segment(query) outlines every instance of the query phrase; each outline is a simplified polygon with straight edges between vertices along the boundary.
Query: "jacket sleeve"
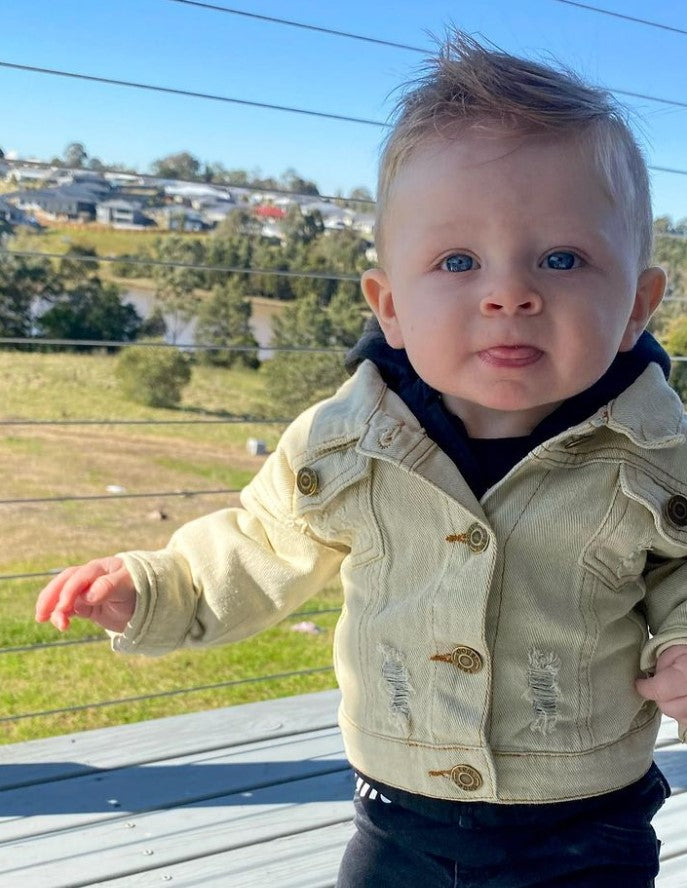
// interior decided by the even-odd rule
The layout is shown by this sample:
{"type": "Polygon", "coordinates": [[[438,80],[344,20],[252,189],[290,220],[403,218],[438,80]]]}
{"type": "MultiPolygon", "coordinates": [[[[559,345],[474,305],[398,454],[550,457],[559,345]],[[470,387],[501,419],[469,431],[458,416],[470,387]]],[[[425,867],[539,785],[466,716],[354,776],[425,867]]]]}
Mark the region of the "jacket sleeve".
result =
{"type": "MultiPolygon", "coordinates": [[[[669,560],[646,573],[645,577],[647,592],[645,600],[645,609],[651,636],[642,651],[640,666],[645,673],[654,669],[659,655],[673,645],[687,644],[687,558],[669,560]]],[[[687,723],[678,723],[678,733],[682,742],[687,742],[687,723]]]]}
{"type": "Polygon", "coordinates": [[[242,508],[229,508],[204,516],[181,527],[163,550],[150,552],[136,551],[120,553],[136,584],[137,604],[131,622],[123,633],[111,635],[114,650],[159,655],[184,646],[202,646],[227,643],[250,636],[280,621],[335,576],[348,549],[344,544],[319,539],[311,532],[305,520],[294,513],[295,477],[283,439],[279,446],[241,495],[242,508]]]}

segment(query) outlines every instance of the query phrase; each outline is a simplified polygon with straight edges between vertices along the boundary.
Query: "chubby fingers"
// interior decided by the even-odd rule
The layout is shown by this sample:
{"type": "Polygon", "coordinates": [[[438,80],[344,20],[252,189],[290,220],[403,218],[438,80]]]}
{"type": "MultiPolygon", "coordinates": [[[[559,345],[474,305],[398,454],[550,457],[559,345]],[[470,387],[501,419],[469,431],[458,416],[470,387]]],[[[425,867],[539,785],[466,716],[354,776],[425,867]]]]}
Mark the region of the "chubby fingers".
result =
{"type": "Polygon", "coordinates": [[[35,618],[37,622],[45,622],[51,619],[61,595],[63,587],[69,578],[80,569],[77,567],[70,567],[63,571],[52,579],[43,589],[37,598],[35,610],[35,618]]]}
{"type": "Polygon", "coordinates": [[[97,583],[99,579],[118,572],[124,567],[121,559],[113,557],[93,560],[84,565],[68,568],[52,580],[40,593],[36,605],[36,621],[43,622],[50,620],[58,630],[63,631],[68,628],[71,617],[78,611],[87,616],[87,609],[82,606],[85,601],[88,607],[101,603],[113,593],[113,583],[97,583]]]}
{"type": "Polygon", "coordinates": [[[636,688],[639,694],[647,699],[654,700],[665,714],[682,721],[687,720],[687,646],[682,645],[672,647],[662,654],[657,664],[657,669],[654,676],[636,680],[636,688]]]}

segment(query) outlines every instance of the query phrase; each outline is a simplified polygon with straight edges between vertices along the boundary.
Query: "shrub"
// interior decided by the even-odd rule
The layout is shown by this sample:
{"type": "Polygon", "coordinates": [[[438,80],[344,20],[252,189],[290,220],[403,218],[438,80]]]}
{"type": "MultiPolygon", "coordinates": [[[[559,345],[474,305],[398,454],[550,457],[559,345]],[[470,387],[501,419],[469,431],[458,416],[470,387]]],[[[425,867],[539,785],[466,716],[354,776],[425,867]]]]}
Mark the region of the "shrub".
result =
{"type": "MultiPolygon", "coordinates": [[[[671,320],[662,337],[662,343],[670,355],[674,357],[687,357],[687,316],[683,315],[671,320]]],[[[674,361],[672,368],[670,379],[671,384],[683,401],[687,403],[687,361],[674,361]]]]}
{"type": "Polygon", "coordinates": [[[179,349],[140,345],[127,348],[119,356],[116,369],[116,375],[124,396],[137,403],[155,407],[174,407],[180,403],[183,388],[191,379],[191,368],[189,360],[179,349]]]}

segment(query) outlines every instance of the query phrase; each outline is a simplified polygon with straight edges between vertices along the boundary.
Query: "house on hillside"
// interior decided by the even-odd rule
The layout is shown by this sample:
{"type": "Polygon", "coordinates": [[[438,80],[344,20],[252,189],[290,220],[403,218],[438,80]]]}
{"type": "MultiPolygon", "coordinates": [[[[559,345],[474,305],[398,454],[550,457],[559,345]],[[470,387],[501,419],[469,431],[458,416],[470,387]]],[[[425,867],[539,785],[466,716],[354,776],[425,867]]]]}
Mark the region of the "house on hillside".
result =
{"type": "Polygon", "coordinates": [[[195,232],[206,230],[212,227],[199,212],[180,204],[173,204],[159,208],[151,209],[149,213],[161,229],[172,231],[195,232]]]}
{"type": "Polygon", "coordinates": [[[210,201],[214,202],[224,200],[234,201],[233,197],[227,188],[212,185],[205,183],[165,182],[163,188],[165,195],[172,198],[179,203],[187,203],[198,210],[198,203],[210,201]]]}
{"type": "Polygon", "coordinates": [[[374,234],[375,224],[375,213],[356,213],[351,226],[353,230],[365,235],[367,238],[372,239],[374,234]]]}
{"type": "Polygon", "coordinates": [[[0,196],[0,223],[5,223],[11,226],[24,226],[32,228],[39,228],[41,227],[34,217],[26,213],[8,201],[5,196],[0,196]]]}
{"type": "Polygon", "coordinates": [[[312,214],[316,212],[320,214],[325,230],[342,230],[351,228],[355,214],[351,211],[324,200],[316,200],[301,204],[301,210],[304,215],[312,214]]]}
{"type": "Polygon", "coordinates": [[[142,228],[155,226],[155,222],[143,212],[144,201],[122,196],[99,202],[96,208],[96,222],[117,228],[142,228]]]}
{"type": "Polygon", "coordinates": [[[195,207],[205,221],[213,227],[223,222],[234,212],[239,208],[234,201],[221,200],[217,201],[200,202],[200,205],[195,207]]]}
{"type": "Polygon", "coordinates": [[[263,203],[253,208],[253,214],[266,221],[268,220],[279,221],[283,220],[287,214],[287,211],[282,207],[276,206],[271,204],[263,203]]]}
{"type": "Polygon", "coordinates": [[[47,185],[55,181],[55,177],[58,171],[57,168],[51,168],[39,167],[31,165],[24,166],[16,164],[13,162],[8,165],[7,178],[12,180],[18,184],[40,184],[47,185]]]}
{"type": "Polygon", "coordinates": [[[51,219],[64,219],[72,221],[93,221],[96,217],[96,207],[112,190],[106,182],[101,183],[77,184],[65,185],[49,189],[32,189],[13,193],[9,199],[19,208],[41,212],[51,219]]]}

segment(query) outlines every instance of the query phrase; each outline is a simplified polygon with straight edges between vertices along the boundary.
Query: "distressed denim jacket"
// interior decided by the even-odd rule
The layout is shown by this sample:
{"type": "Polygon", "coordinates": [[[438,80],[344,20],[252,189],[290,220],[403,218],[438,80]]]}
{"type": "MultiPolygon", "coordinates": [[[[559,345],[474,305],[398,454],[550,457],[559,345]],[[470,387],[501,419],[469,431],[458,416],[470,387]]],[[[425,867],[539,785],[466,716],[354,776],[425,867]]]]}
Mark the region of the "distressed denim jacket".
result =
{"type": "Polygon", "coordinates": [[[373,363],[366,361],[332,398],[309,409],[294,422],[241,497],[242,507],[225,509],[184,525],[163,551],[122,553],[138,589],[138,603],[130,625],[112,640],[115,650],[159,654],[184,646],[228,643],[277,623],[339,573],[344,588],[344,606],[335,634],[334,661],[343,697],[339,717],[347,754],[354,767],[379,782],[428,797],[501,803],[562,801],[609,792],[639,779],[649,768],[661,713],[636,693],[633,680],[652,669],[661,650],[687,640],[687,451],[682,405],[654,363],[626,390],[588,420],[539,445],[477,501],[454,464],[426,434],[402,400],[385,385],[373,363]]]}

